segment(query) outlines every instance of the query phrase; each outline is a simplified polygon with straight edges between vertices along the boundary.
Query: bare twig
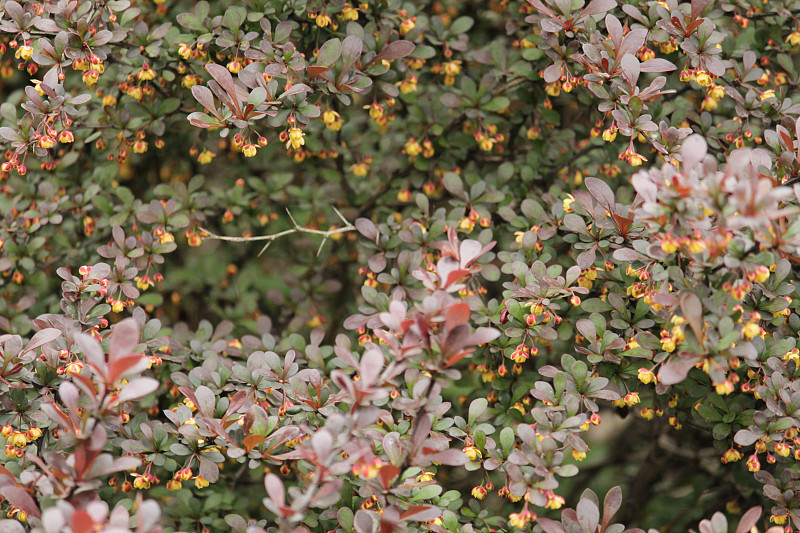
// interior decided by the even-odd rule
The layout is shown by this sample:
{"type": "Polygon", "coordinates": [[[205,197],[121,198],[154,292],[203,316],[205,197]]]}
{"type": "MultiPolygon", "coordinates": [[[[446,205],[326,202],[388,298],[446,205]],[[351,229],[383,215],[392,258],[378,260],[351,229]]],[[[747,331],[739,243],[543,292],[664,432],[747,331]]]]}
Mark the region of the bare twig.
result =
{"type": "Polygon", "coordinates": [[[344,227],[328,230],[326,231],[303,227],[298,224],[287,208],[287,213],[294,227],[274,234],[268,235],[249,237],[236,237],[217,235],[202,227],[198,228],[203,234],[204,239],[220,240],[234,242],[244,242],[267,241],[257,256],[261,256],[264,253],[271,243],[281,237],[295,233],[306,233],[323,236],[322,241],[317,252],[318,257],[327,239],[335,235],[355,231],[356,227],[351,224],[341,213],[339,210],[332,206],[332,208],[344,223],[344,227]]]}

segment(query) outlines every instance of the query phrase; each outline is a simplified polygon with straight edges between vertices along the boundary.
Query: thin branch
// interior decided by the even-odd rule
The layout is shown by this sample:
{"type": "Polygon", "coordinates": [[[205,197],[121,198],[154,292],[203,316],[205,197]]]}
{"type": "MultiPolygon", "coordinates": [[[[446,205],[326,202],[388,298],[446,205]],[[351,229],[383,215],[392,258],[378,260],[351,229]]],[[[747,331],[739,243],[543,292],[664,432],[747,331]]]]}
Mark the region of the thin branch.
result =
{"type": "Polygon", "coordinates": [[[197,228],[203,233],[203,239],[221,240],[232,242],[245,242],[268,241],[258,254],[259,257],[264,253],[271,243],[281,237],[295,233],[307,233],[317,235],[321,235],[323,238],[317,253],[318,257],[327,239],[335,235],[355,231],[356,227],[351,224],[341,213],[336,207],[331,206],[336,213],[346,226],[325,231],[300,226],[287,208],[287,213],[294,227],[274,234],[250,237],[236,237],[217,235],[202,227],[197,228]]]}

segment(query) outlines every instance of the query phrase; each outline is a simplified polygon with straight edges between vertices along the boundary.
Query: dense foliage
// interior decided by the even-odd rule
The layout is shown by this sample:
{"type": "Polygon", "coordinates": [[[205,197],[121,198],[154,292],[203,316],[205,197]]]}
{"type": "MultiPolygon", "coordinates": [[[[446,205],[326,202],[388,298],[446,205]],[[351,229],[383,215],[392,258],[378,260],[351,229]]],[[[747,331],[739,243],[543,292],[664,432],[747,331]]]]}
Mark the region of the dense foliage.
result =
{"type": "Polygon", "coordinates": [[[0,428],[6,443],[0,465],[0,532],[316,531],[555,532],[700,531],[800,530],[800,298],[796,277],[800,254],[800,3],[796,0],[631,0],[519,0],[403,2],[396,0],[249,0],[238,2],[139,0],[0,0],[0,143],[5,151],[0,172],[0,428]]]}

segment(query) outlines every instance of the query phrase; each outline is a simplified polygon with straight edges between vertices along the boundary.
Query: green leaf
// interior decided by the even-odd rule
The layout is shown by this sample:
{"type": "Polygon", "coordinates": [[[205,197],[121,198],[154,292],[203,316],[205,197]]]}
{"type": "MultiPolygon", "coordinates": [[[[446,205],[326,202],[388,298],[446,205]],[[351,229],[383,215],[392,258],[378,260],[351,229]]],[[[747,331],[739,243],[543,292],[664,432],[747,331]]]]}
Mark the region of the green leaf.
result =
{"type": "Polygon", "coordinates": [[[486,398],[477,398],[471,402],[469,409],[468,422],[468,426],[473,426],[479,417],[484,414],[488,406],[488,402],[486,398]]]}
{"type": "Polygon", "coordinates": [[[499,96],[494,98],[487,103],[482,105],[482,109],[486,111],[495,112],[499,112],[507,109],[510,104],[510,100],[504,96],[499,96]]]}
{"type": "Polygon", "coordinates": [[[504,427],[501,431],[499,437],[504,456],[508,456],[510,453],[515,441],[515,437],[513,429],[509,427],[504,427]]]}
{"type": "Polygon", "coordinates": [[[412,490],[412,495],[409,499],[411,502],[423,500],[429,500],[437,496],[442,493],[442,487],[438,485],[433,484],[422,487],[415,492],[415,494],[412,490]]]}
{"type": "Polygon", "coordinates": [[[452,35],[457,35],[469,31],[474,24],[474,20],[470,17],[466,16],[463,16],[458,18],[452,22],[448,29],[448,33],[452,35]]]}

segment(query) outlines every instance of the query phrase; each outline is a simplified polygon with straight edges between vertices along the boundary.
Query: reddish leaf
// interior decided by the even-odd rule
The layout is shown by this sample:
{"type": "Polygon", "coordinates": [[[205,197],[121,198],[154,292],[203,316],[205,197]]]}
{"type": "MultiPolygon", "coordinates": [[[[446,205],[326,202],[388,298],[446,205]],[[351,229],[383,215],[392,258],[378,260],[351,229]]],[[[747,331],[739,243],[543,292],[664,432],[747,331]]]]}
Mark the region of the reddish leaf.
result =
{"type": "MultiPolygon", "coordinates": [[[[310,81],[318,77],[325,75],[330,71],[330,67],[320,66],[310,66],[306,68],[310,81]]],[[[327,80],[327,75],[326,78],[327,80]]]]}
{"type": "Polygon", "coordinates": [[[699,18],[707,6],[711,4],[712,0],[691,0],[691,17],[693,20],[699,18]]]}
{"type": "Polygon", "coordinates": [[[612,217],[619,230],[623,238],[627,235],[628,228],[632,225],[634,221],[632,219],[618,215],[615,212],[612,217]]]}
{"type": "Polygon", "coordinates": [[[391,533],[395,531],[400,518],[399,512],[396,507],[390,505],[384,509],[380,516],[380,533],[391,533]]]}
{"type": "Polygon", "coordinates": [[[86,510],[76,510],[71,517],[71,521],[73,533],[86,533],[94,530],[94,521],[86,510]]]}
{"type": "Polygon", "coordinates": [[[387,464],[382,466],[379,471],[378,474],[379,479],[382,486],[387,491],[391,485],[392,481],[400,474],[400,469],[396,466],[391,464],[387,464]]]}
{"type": "Polygon", "coordinates": [[[470,273],[466,270],[459,270],[461,269],[449,272],[445,281],[443,284],[443,287],[448,287],[461,280],[470,273]]]}
{"type": "Polygon", "coordinates": [[[401,520],[416,521],[429,521],[438,518],[442,515],[442,510],[436,506],[426,505],[416,505],[408,508],[400,517],[401,520]]]}
{"type": "Polygon", "coordinates": [[[264,439],[264,435],[256,434],[252,434],[254,435],[249,435],[244,438],[243,442],[245,449],[248,453],[256,446],[261,443],[264,439]]]}
{"type": "Polygon", "coordinates": [[[390,43],[379,52],[373,59],[369,61],[365,67],[383,60],[393,60],[402,58],[407,56],[413,52],[415,48],[415,46],[412,42],[404,40],[400,40],[390,43]]]}
{"type": "Polygon", "coordinates": [[[471,312],[467,303],[459,302],[449,308],[447,312],[445,321],[448,328],[452,328],[460,324],[463,324],[468,322],[471,312]]]}
{"type": "Polygon", "coordinates": [[[565,533],[564,527],[558,522],[551,519],[543,518],[539,518],[537,523],[542,529],[546,533],[565,533]]]}
{"type": "Polygon", "coordinates": [[[122,357],[115,360],[110,364],[108,374],[108,384],[111,385],[119,379],[129,373],[140,364],[144,365],[143,356],[141,353],[128,356],[122,357]]]}

